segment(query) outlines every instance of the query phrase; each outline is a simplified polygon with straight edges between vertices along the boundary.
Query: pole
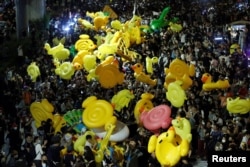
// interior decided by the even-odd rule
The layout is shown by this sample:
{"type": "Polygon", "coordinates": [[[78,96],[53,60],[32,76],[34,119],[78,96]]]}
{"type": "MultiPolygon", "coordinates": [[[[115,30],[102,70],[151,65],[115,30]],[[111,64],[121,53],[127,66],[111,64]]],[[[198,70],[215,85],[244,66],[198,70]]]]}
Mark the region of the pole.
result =
{"type": "Polygon", "coordinates": [[[28,28],[28,20],[26,12],[27,11],[26,8],[26,0],[15,0],[16,12],[16,34],[18,39],[22,37],[26,34],[27,36],[28,28]]]}

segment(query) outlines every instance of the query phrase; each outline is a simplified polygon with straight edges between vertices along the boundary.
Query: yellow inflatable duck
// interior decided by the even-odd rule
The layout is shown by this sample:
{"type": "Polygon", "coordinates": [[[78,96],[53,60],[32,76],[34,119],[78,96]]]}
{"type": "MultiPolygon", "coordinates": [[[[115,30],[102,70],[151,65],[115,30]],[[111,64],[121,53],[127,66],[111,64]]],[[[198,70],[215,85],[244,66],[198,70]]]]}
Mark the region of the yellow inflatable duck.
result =
{"type": "Polygon", "coordinates": [[[235,98],[237,99],[227,98],[227,106],[226,106],[228,111],[231,113],[236,114],[245,114],[249,112],[250,112],[250,99],[240,99],[239,97],[235,98]]]}
{"type": "Polygon", "coordinates": [[[80,50],[73,59],[72,61],[73,67],[76,69],[74,70],[79,70],[83,69],[84,65],[84,58],[85,56],[90,54],[91,53],[86,50],[80,50]]]}
{"type": "Polygon", "coordinates": [[[38,101],[32,103],[30,106],[30,111],[32,116],[35,121],[35,125],[36,127],[40,127],[42,121],[46,121],[47,119],[51,119],[53,124],[52,125],[55,130],[54,133],[60,132],[62,127],[66,125],[66,123],[62,116],[59,114],[53,114],[54,110],[54,106],[46,99],[42,99],[39,103],[38,101]]]}
{"type": "MultiPolygon", "coordinates": [[[[102,63],[97,66],[95,70],[95,74],[98,76],[98,80],[102,87],[105,88],[112,88],[116,86],[118,84],[122,84],[124,80],[124,76],[125,76],[123,72],[119,71],[117,60],[112,61],[112,62],[113,63],[105,64],[111,60],[109,60],[106,61],[106,62],[102,64],[102,63]]],[[[112,58],[109,59],[113,60],[112,59],[112,58]]]]}
{"type": "Polygon", "coordinates": [[[141,95],[141,99],[136,103],[134,110],[134,116],[137,124],[138,124],[142,123],[140,121],[140,116],[142,112],[151,110],[154,106],[152,102],[152,100],[154,97],[154,95],[150,93],[144,93],[141,95]]]}
{"type": "Polygon", "coordinates": [[[94,25],[94,28],[96,31],[105,29],[106,26],[109,21],[109,17],[107,16],[98,16],[96,17],[95,17],[93,21],[94,25]]]}
{"type": "Polygon", "coordinates": [[[30,78],[32,82],[36,82],[37,77],[41,75],[39,67],[36,65],[36,62],[32,62],[27,68],[27,72],[30,77],[30,78]]]}
{"type": "Polygon", "coordinates": [[[185,139],[190,143],[192,139],[191,128],[191,126],[189,120],[185,118],[177,117],[177,118],[172,120],[172,124],[177,135],[178,135],[182,138],[180,139],[185,139]]]}
{"type": "Polygon", "coordinates": [[[132,68],[134,71],[134,75],[136,79],[137,80],[141,82],[145,83],[153,87],[157,84],[157,79],[152,80],[149,75],[146,75],[143,71],[143,65],[139,63],[136,63],[136,64],[132,66],[132,68]]]}
{"type": "Polygon", "coordinates": [[[158,161],[162,166],[167,167],[172,167],[176,165],[182,157],[187,156],[187,155],[189,151],[189,142],[185,139],[181,139],[175,132],[174,128],[172,127],[170,127],[167,132],[165,132],[161,133],[157,138],[157,135],[154,135],[150,137],[148,144],[148,152],[151,153],[155,152],[156,157],[158,161]]]}
{"type": "Polygon", "coordinates": [[[97,47],[94,43],[90,38],[89,35],[85,34],[83,34],[79,36],[79,38],[75,43],[75,49],[78,51],[82,50],[86,50],[91,52],[97,47]]]}
{"type": "Polygon", "coordinates": [[[60,78],[67,80],[70,80],[71,78],[74,74],[75,70],[71,62],[64,62],[58,66],[55,70],[55,73],[60,76],[60,78]]]}
{"type": "Polygon", "coordinates": [[[186,94],[182,87],[181,88],[182,81],[176,80],[176,81],[171,83],[168,85],[168,89],[166,93],[166,99],[167,97],[168,101],[170,101],[173,106],[178,108],[182,106],[183,106],[184,103],[186,99],[187,99],[186,94]]]}
{"type": "Polygon", "coordinates": [[[134,99],[135,96],[134,95],[131,91],[127,89],[124,89],[120,91],[112,97],[111,102],[114,107],[116,111],[120,112],[122,108],[127,107],[128,107],[129,104],[132,99],[134,99]]]}
{"type": "Polygon", "coordinates": [[[53,58],[57,58],[59,60],[65,60],[69,58],[70,53],[69,49],[64,48],[64,45],[61,43],[58,44],[58,45],[51,48],[50,44],[49,43],[45,43],[44,47],[47,52],[47,54],[52,56],[53,58]]]}
{"type": "Polygon", "coordinates": [[[195,72],[195,68],[193,64],[188,65],[183,61],[177,58],[178,59],[174,59],[170,64],[168,69],[167,67],[165,70],[166,78],[165,76],[165,81],[164,85],[165,89],[169,89],[168,88],[169,83],[173,82],[177,80],[183,81],[182,82],[182,87],[185,91],[186,90],[192,85],[192,80],[190,77],[194,76],[195,72]]]}
{"type": "Polygon", "coordinates": [[[82,27],[82,28],[87,29],[93,29],[94,28],[93,24],[86,20],[81,18],[80,18],[77,20],[78,22],[82,27]]]}
{"type": "Polygon", "coordinates": [[[202,76],[201,80],[203,83],[202,89],[205,91],[210,91],[216,89],[226,89],[230,87],[230,85],[228,80],[219,80],[216,82],[212,82],[212,76],[208,73],[204,73],[202,76]]]}

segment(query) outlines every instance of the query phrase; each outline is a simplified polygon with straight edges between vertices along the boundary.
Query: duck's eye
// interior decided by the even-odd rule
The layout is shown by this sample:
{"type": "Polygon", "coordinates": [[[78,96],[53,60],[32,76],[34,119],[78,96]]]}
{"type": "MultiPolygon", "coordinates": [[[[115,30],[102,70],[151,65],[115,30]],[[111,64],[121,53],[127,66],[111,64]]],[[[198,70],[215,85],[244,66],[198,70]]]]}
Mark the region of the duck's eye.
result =
{"type": "Polygon", "coordinates": [[[166,137],[168,137],[168,133],[166,133],[166,137]]]}
{"type": "Polygon", "coordinates": [[[138,67],[140,67],[139,63],[137,66],[138,67]]]}
{"type": "Polygon", "coordinates": [[[162,139],[161,141],[160,139],[159,144],[162,143],[162,139]]]}

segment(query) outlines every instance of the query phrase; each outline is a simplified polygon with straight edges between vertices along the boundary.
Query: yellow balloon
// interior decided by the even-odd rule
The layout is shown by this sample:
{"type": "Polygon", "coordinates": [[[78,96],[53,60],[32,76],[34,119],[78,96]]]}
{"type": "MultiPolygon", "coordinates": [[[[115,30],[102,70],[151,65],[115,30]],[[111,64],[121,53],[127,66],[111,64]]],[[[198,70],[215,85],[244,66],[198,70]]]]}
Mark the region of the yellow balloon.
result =
{"type": "Polygon", "coordinates": [[[180,161],[181,157],[187,156],[187,155],[189,151],[189,142],[185,139],[180,139],[178,135],[175,132],[174,128],[172,127],[170,127],[167,132],[165,132],[161,133],[158,137],[155,135],[151,136],[149,140],[148,147],[149,154],[150,153],[155,152],[156,157],[159,163],[163,166],[167,166],[172,167],[174,166],[180,161]]]}
{"type": "Polygon", "coordinates": [[[54,111],[54,108],[52,104],[46,99],[42,99],[41,102],[33,102],[30,106],[30,111],[32,116],[35,121],[35,123],[36,127],[40,127],[42,121],[47,121],[45,120],[49,119],[53,120],[53,116],[52,112],[54,111]]]}
{"type": "Polygon", "coordinates": [[[170,22],[169,25],[171,30],[175,32],[180,32],[182,29],[182,25],[180,24],[170,22]]]}
{"type": "Polygon", "coordinates": [[[156,57],[150,58],[148,55],[146,58],[146,67],[147,73],[152,74],[153,74],[153,64],[157,63],[158,61],[158,57],[156,57]]]}
{"type": "Polygon", "coordinates": [[[84,149],[86,141],[86,137],[87,135],[91,135],[93,139],[95,137],[95,133],[91,131],[87,131],[82,135],[77,138],[77,139],[74,143],[74,150],[80,154],[81,156],[84,152],[84,149]]]}
{"type": "Polygon", "coordinates": [[[191,126],[189,120],[185,118],[178,117],[172,120],[172,124],[177,135],[178,135],[182,138],[180,139],[185,139],[190,143],[192,139],[191,128],[191,126]]]}
{"type": "Polygon", "coordinates": [[[94,80],[98,80],[98,77],[95,72],[95,69],[91,69],[89,72],[89,74],[87,76],[87,81],[89,82],[94,80]]]}
{"type": "Polygon", "coordinates": [[[187,99],[186,96],[185,92],[181,86],[182,82],[183,81],[176,80],[178,81],[172,82],[168,85],[168,88],[166,94],[166,99],[167,97],[168,101],[170,101],[173,106],[178,108],[182,106],[183,106],[185,100],[187,99]]]}
{"type": "Polygon", "coordinates": [[[186,90],[192,85],[192,80],[193,79],[189,78],[195,74],[195,69],[194,65],[188,65],[183,61],[177,58],[170,63],[170,64],[169,68],[165,69],[165,74],[166,74],[164,86],[167,90],[169,84],[174,81],[178,80],[182,81],[182,87],[185,91],[186,90]]]}
{"type": "Polygon", "coordinates": [[[63,63],[58,67],[55,69],[55,73],[60,76],[60,78],[67,80],[70,80],[71,78],[74,74],[75,70],[71,62],[65,62],[63,63]]]}
{"type": "Polygon", "coordinates": [[[116,121],[116,120],[113,115],[113,108],[111,104],[108,101],[104,100],[96,100],[98,99],[94,96],[91,96],[86,99],[83,102],[82,106],[85,108],[83,112],[83,121],[85,125],[89,128],[97,128],[104,127],[107,123],[116,121]]]}
{"type": "Polygon", "coordinates": [[[121,30],[123,27],[122,23],[118,20],[115,20],[111,21],[111,27],[116,30],[121,30]]]}
{"type": "Polygon", "coordinates": [[[85,57],[84,55],[83,61],[83,65],[85,70],[88,72],[96,67],[96,56],[94,55],[86,55],[85,57]]]}
{"type": "Polygon", "coordinates": [[[245,114],[249,112],[250,112],[250,99],[241,99],[238,97],[234,99],[230,98],[227,98],[227,109],[230,113],[237,114],[245,114]]]}
{"type": "Polygon", "coordinates": [[[150,93],[144,93],[141,95],[141,99],[136,103],[134,110],[134,116],[137,124],[140,124],[140,116],[143,111],[147,111],[151,110],[154,106],[151,100],[154,98],[154,95],[150,93]]]}
{"type": "Polygon", "coordinates": [[[40,70],[38,66],[37,66],[35,62],[32,62],[27,68],[27,72],[30,77],[32,82],[36,82],[37,77],[40,76],[40,70]]]}
{"type": "Polygon", "coordinates": [[[66,125],[66,122],[63,117],[59,114],[54,114],[53,117],[52,121],[53,123],[53,128],[55,129],[54,133],[57,134],[55,133],[61,132],[61,128],[66,125]]]}
{"type": "Polygon", "coordinates": [[[112,97],[111,102],[114,106],[116,111],[120,112],[122,108],[127,107],[128,107],[129,104],[132,99],[134,99],[134,97],[135,97],[131,91],[127,89],[122,89],[124,90],[119,91],[117,94],[112,97]]]}
{"type": "Polygon", "coordinates": [[[53,58],[57,58],[57,59],[62,61],[68,59],[70,54],[70,53],[69,49],[63,48],[63,49],[57,52],[53,55],[53,58]]]}

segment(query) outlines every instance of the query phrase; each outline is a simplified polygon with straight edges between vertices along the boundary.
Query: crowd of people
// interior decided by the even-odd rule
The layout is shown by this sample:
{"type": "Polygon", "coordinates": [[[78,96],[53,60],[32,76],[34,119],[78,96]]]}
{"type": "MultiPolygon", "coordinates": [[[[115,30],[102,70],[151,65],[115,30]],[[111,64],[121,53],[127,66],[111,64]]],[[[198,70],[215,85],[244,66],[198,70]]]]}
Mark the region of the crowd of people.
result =
{"type": "MultiPolygon", "coordinates": [[[[84,18],[85,12],[95,8],[94,12],[102,10],[103,6],[84,3],[83,1],[47,1],[47,12],[57,11],[58,15],[52,15],[51,21],[46,30],[41,32],[33,26],[30,36],[32,40],[31,54],[24,53],[17,65],[10,66],[5,70],[0,115],[0,126],[1,166],[12,167],[16,166],[49,167],[58,166],[73,167],[96,166],[94,151],[97,146],[96,140],[88,135],[83,155],[76,154],[73,145],[74,139],[78,134],[68,126],[63,127],[60,133],[55,133],[50,119],[43,121],[40,127],[35,127],[35,121],[30,112],[29,107],[33,102],[47,99],[55,108],[54,113],[64,114],[73,109],[81,109],[83,100],[92,95],[108,101],[120,90],[127,89],[133,91],[135,98],[131,101],[129,106],[124,108],[121,113],[115,112],[118,119],[127,124],[130,130],[129,138],[123,142],[115,144],[124,148],[124,154],[120,161],[117,156],[110,154],[105,155],[102,166],[113,166],[118,167],[122,166],[131,167],[141,166],[146,167],[161,167],[155,155],[147,152],[148,139],[153,133],[136,124],[133,112],[134,106],[144,92],[149,92],[154,94],[152,101],[155,106],[166,104],[172,107],[172,118],[179,116],[187,118],[190,122],[192,129],[192,138],[189,156],[183,157],[177,166],[192,166],[192,158],[200,158],[206,160],[209,151],[250,151],[250,118],[249,113],[240,115],[228,113],[226,106],[226,98],[231,97],[249,98],[249,86],[250,73],[246,51],[250,40],[247,27],[243,30],[245,34],[243,42],[238,34],[234,39],[225,25],[236,20],[249,20],[249,13],[245,10],[235,8],[233,9],[221,10],[212,4],[202,5],[198,3],[193,3],[192,8],[187,4],[177,1],[173,3],[162,2],[162,7],[171,6],[171,16],[178,17],[183,27],[182,31],[176,33],[164,27],[159,31],[147,34],[144,43],[131,47],[143,57],[148,56],[158,56],[159,60],[154,66],[154,72],[152,76],[158,79],[156,87],[150,87],[144,83],[136,82],[132,71],[130,67],[134,62],[123,64],[125,75],[125,80],[123,84],[117,86],[113,89],[103,89],[98,81],[87,82],[85,69],[76,72],[70,80],[61,79],[54,71],[55,67],[50,57],[44,48],[44,43],[48,42],[52,45],[54,38],[66,37],[65,46],[69,48],[78,39],[80,34],[88,33],[92,39],[96,31],[87,31],[76,26],[71,28],[66,35],[61,28],[65,21],[70,19],[70,15],[77,14],[84,18]],[[164,86],[165,76],[164,69],[176,58],[195,65],[195,74],[192,86],[186,91],[187,99],[182,107],[176,109],[166,98],[166,90],[164,86]],[[213,80],[226,79],[230,81],[230,88],[223,90],[202,91],[201,75],[207,72],[213,76],[213,80]],[[30,62],[35,62],[39,67],[41,74],[35,82],[31,81],[26,70],[30,62]],[[236,42],[242,48],[230,52],[230,46],[236,42]],[[66,148],[67,152],[62,155],[60,151],[66,148]],[[216,40],[215,36],[223,36],[221,40],[216,40]],[[54,25],[56,21],[58,25],[56,29],[54,25]],[[178,10],[181,5],[182,11],[178,10]]],[[[15,22],[14,3],[10,3],[6,8],[2,17],[10,24],[6,29],[13,29],[4,33],[4,39],[8,40],[8,34],[15,31],[15,22]]],[[[132,18],[132,12],[133,4],[129,1],[124,0],[120,6],[114,2],[114,9],[119,9],[119,19],[128,20],[132,18]]],[[[143,0],[134,9],[145,21],[152,20],[152,10],[144,9],[154,7],[154,3],[143,0]]],[[[116,146],[110,142],[108,146],[111,151],[116,146]]],[[[158,14],[162,11],[158,5],[155,9],[158,14]]]]}

